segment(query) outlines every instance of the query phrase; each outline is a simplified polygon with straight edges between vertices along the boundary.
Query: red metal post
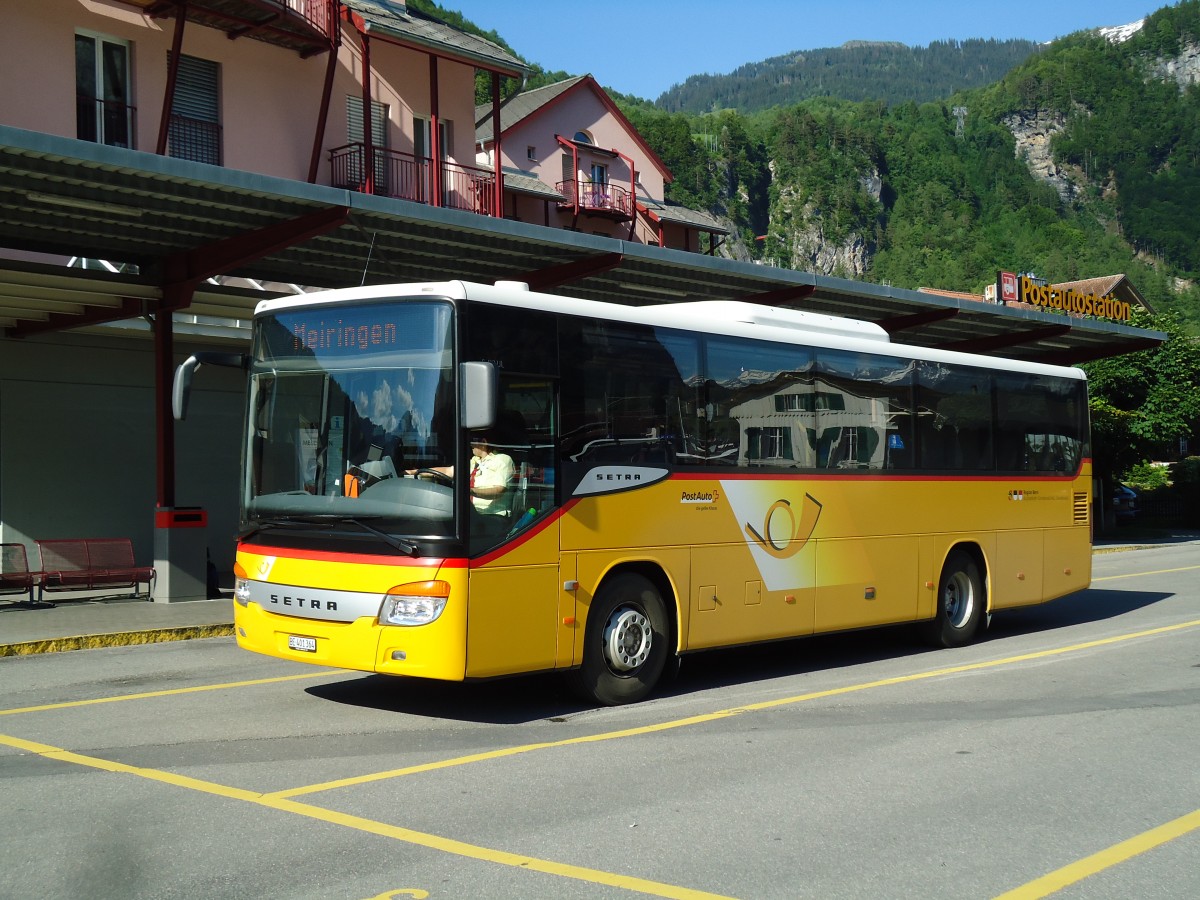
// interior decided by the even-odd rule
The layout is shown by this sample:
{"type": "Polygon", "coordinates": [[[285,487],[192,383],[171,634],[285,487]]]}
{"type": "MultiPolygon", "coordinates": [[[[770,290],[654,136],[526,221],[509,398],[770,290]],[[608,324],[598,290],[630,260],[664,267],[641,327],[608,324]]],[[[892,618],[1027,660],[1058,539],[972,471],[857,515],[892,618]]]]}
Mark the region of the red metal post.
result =
{"type": "Polygon", "coordinates": [[[491,76],[494,171],[495,178],[493,216],[500,218],[504,218],[504,203],[501,149],[500,104],[500,74],[492,71],[491,76]]]}
{"type": "MultiPolygon", "coordinates": [[[[338,60],[338,48],[340,44],[340,23],[335,16],[330,15],[330,44],[319,112],[308,174],[308,183],[316,183],[324,137],[327,122],[334,76],[338,60]]],[[[326,0],[332,5],[333,0],[326,0]]]]}
{"type": "Polygon", "coordinates": [[[186,14],[186,4],[181,3],[177,8],[175,26],[170,54],[167,79],[156,148],[157,155],[165,155],[167,151],[170,119],[178,73],[186,14]]]}
{"type": "Polygon", "coordinates": [[[370,79],[371,70],[370,59],[370,41],[367,35],[360,31],[362,47],[362,95],[363,117],[364,153],[364,191],[369,194],[374,194],[374,148],[372,130],[372,121],[370,79]]]}
{"type": "MultiPolygon", "coordinates": [[[[178,299],[173,297],[171,302],[165,302],[152,318],[155,350],[155,387],[157,470],[157,507],[168,508],[175,506],[175,494],[176,478],[174,421],[172,412],[171,393],[174,366],[173,349],[173,319],[170,307],[178,299]]],[[[193,289],[189,285],[186,289],[189,301],[193,289]]]]}
{"type": "Polygon", "coordinates": [[[432,205],[436,207],[442,206],[442,152],[440,130],[440,114],[438,98],[439,93],[438,78],[438,57],[431,53],[429,58],[431,154],[431,171],[432,205]]]}

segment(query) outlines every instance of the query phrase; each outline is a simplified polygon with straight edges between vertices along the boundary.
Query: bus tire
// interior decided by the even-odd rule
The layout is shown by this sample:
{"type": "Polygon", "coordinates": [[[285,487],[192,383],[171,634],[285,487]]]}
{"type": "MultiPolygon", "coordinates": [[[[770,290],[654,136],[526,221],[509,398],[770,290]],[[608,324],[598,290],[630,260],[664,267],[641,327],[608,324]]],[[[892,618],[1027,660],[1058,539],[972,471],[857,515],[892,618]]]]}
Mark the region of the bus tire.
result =
{"type": "Polygon", "coordinates": [[[585,633],[582,665],[569,674],[572,689],[584,699],[606,705],[619,705],[638,701],[646,697],[658,683],[670,654],[668,643],[669,628],[666,607],[659,591],[651,581],[636,573],[626,571],[603,583],[589,611],[585,633]]]}
{"type": "Polygon", "coordinates": [[[984,583],[976,558],[969,552],[961,548],[954,548],[946,559],[939,582],[936,614],[925,626],[925,636],[929,642],[941,647],[957,647],[970,643],[976,636],[985,617],[987,604],[984,583]]]}

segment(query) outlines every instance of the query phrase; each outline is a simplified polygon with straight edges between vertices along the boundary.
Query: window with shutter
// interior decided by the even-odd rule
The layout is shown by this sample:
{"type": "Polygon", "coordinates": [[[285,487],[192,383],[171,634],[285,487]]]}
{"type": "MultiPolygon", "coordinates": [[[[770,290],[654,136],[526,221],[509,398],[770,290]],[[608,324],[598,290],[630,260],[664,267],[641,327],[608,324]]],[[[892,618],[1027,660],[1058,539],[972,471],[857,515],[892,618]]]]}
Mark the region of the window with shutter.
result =
{"type": "Polygon", "coordinates": [[[219,110],[219,63],[181,54],[172,106],[168,135],[168,156],[222,166],[222,143],[219,110]]]}
{"type": "MultiPolygon", "coordinates": [[[[371,142],[376,151],[374,169],[374,189],[376,194],[390,194],[389,185],[388,153],[384,152],[388,146],[388,131],[389,105],[371,100],[371,142]]],[[[365,144],[365,138],[362,96],[347,95],[347,137],[350,144],[365,144]]],[[[351,181],[360,185],[365,183],[365,155],[351,155],[349,173],[351,181]]]]}

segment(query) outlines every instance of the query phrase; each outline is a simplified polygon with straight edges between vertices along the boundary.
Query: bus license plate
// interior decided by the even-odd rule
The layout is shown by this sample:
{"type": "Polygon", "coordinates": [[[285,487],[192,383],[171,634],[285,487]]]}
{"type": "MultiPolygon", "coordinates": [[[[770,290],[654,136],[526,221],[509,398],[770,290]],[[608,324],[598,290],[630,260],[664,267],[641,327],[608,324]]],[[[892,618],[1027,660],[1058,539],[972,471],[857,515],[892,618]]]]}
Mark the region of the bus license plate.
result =
{"type": "Polygon", "coordinates": [[[288,649],[308,652],[315,652],[317,648],[317,642],[315,638],[290,635],[288,638],[288,649]]]}

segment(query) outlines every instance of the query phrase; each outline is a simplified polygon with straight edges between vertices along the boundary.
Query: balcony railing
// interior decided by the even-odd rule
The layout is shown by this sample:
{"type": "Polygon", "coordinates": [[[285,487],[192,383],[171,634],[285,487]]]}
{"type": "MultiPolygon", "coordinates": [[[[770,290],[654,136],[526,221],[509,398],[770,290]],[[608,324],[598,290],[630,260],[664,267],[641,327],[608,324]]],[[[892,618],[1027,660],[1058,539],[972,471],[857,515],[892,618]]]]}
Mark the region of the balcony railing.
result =
{"type": "Polygon", "coordinates": [[[582,211],[589,213],[609,216],[620,219],[628,219],[633,217],[633,207],[630,191],[618,185],[572,180],[557,183],[556,188],[566,199],[560,206],[578,207],[582,211]]]}
{"type": "Polygon", "coordinates": [[[329,50],[335,45],[338,28],[339,0],[123,0],[155,17],[172,17],[182,10],[188,21],[225,32],[231,38],[248,37],[291,49],[306,57],[329,50]]]}
{"type": "MultiPolygon", "coordinates": [[[[383,148],[373,148],[374,174],[370,192],[376,195],[473,212],[482,215],[493,215],[495,208],[494,195],[496,181],[493,171],[446,161],[441,166],[441,195],[439,204],[433,203],[432,159],[383,148]]],[[[333,186],[363,192],[368,192],[366,150],[364,143],[356,142],[331,150],[331,182],[333,186]]]]}
{"type": "Polygon", "coordinates": [[[81,140],[91,141],[117,147],[135,149],[136,121],[136,107],[124,103],[77,94],[77,137],[81,140]]]}
{"type": "Polygon", "coordinates": [[[307,21],[319,32],[327,36],[332,35],[336,27],[337,17],[337,0],[281,0],[267,0],[274,5],[283,6],[297,13],[307,21]]]}
{"type": "Polygon", "coordinates": [[[222,142],[222,130],[220,124],[200,120],[176,114],[169,116],[167,155],[174,158],[184,159],[216,165],[223,165],[222,142]]]}

